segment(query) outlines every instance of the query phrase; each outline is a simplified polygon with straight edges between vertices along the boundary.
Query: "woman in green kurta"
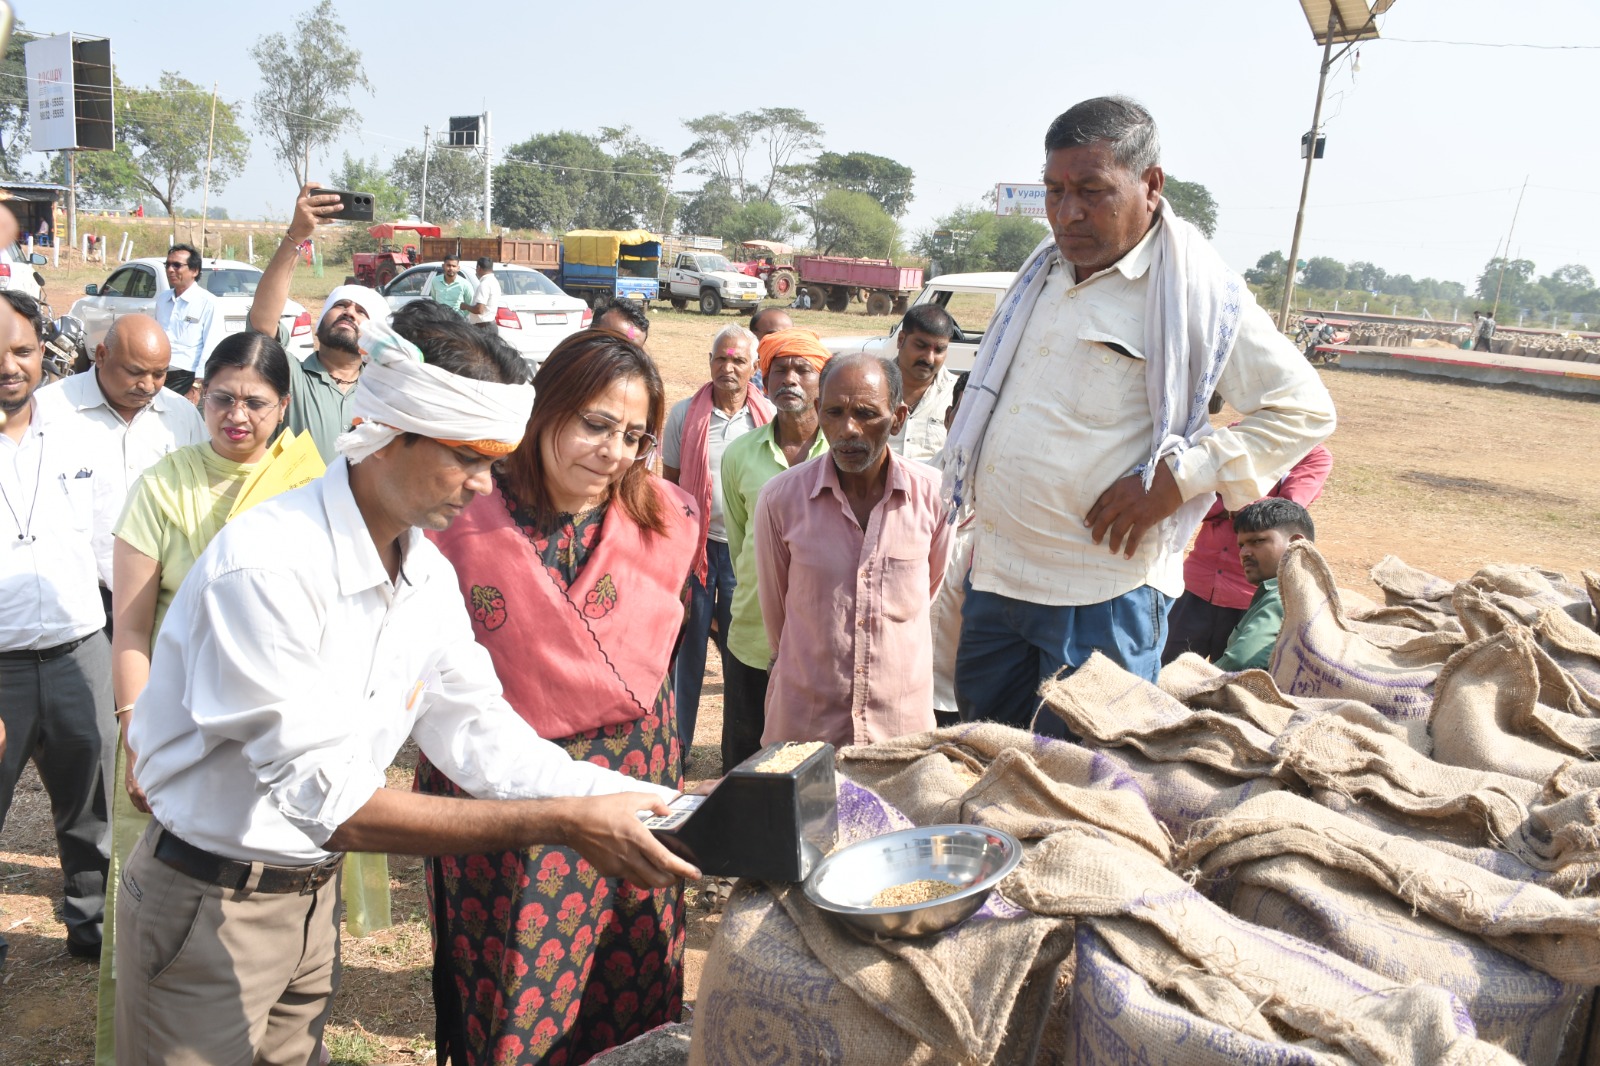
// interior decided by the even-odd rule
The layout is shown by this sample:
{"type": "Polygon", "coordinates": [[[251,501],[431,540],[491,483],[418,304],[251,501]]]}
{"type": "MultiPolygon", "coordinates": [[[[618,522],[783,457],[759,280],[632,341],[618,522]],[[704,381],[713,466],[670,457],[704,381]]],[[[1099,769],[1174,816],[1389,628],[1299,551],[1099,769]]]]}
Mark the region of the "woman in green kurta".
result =
{"type": "Polygon", "coordinates": [[[96,1063],[109,1064],[114,1060],[114,1007],[115,894],[119,887],[121,867],[148,822],[148,807],[132,773],[132,756],[125,744],[132,707],[148,680],[152,648],[163,617],[188,571],[228,518],[243,484],[265,453],[288,409],[289,371],[287,355],[275,339],[251,332],[228,336],[214,350],[204,369],[205,394],[201,405],[210,441],[176,450],[148,469],[133,486],[115,532],[113,555],[113,684],[123,741],[116,754],[116,776],[126,787],[112,789],[112,863],[108,880],[100,979],[100,1004],[96,1048],[96,1063]]]}

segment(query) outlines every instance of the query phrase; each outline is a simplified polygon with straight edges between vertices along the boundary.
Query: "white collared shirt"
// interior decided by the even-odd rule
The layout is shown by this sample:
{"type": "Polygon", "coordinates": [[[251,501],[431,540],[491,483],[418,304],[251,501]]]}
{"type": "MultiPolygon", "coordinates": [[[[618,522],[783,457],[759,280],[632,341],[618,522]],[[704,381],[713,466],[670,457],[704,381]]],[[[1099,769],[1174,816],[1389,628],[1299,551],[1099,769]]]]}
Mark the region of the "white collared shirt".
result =
{"type": "Polygon", "coordinates": [[[478,279],[471,303],[475,305],[481,304],[485,307],[482,313],[467,313],[469,322],[475,324],[495,323],[502,293],[502,288],[499,280],[492,272],[478,279]]]}
{"type": "Polygon", "coordinates": [[[86,637],[105,625],[105,611],[99,592],[91,540],[93,505],[94,460],[77,441],[69,423],[48,417],[35,402],[30,422],[19,443],[0,433],[0,601],[0,651],[48,649],[86,637]]]}
{"type": "MultiPolygon", "coordinates": [[[[974,470],[974,554],[970,577],[972,587],[1041,605],[1084,605],[1104,602],[1148,584],[1174,599],[1183,592],[1182,553],[1164,551],[1157,529],[1148,532],[1130,560],[1095,543],[1083,520],[1102,492],[1147,459],[1154,427],[1145,385],[1144,325],[1154,227],[1120,262],[1077,283],[1070,263],[1053,268],[1029,318],[1003,385],[974,470]]],[[[1217,389],[1244,418],[1238,426],[1218,430],[1181,455],[1173,471],[1184,500],[1211,491],[1247,501],[1259,497],[1258,482],[1279,477],[1333,429],[1333,404],[1315,371],[1252,300],[1243,306],[1237,339],[1217,389]]]]}
{"type": "Polygon", "coordinates": [[[563,749],[542,739],[505,702],[488,653],[474,638],[453,568],[419,530],[408,531],[399,580],[390,581],[350,489],[347,463],[340,460],[322,478],[260,505],[227,525],[202,554],[175,596],[156,641],[149,679],[133,713],[128,742],[137,755],[135,772],[160,823],[191,844],[228,858],[288,865],[314,864],[327,856],[325,841],[385,784],[385,770],[409,735],[440,770],[472,796],[502,799],[654,792],[669,800],[675,793],[569,757],[563,749]]]}
{"type": "Polygon", "coordinates": [[[95,457],[93,546],[101,584],[111,587],[112,532],[132,485],[147,469],[170,452],[209,439],[197,407],[168,389],[158,388],[149,405],[127,422],[107,401],[99,385],[97,368],[85,373],[73,375],[38,390],[35,395],[37,409],[69,428],[75,442],[95,457]]]}
{"type": "Polygon", "coordinates": [[[170,367],[200,376],[206,359],[223,337],[223,326],[216,316],[216,298],[196,280],[180,298],[172,288],[162,289],[156,297],[153,315],[169,339],[171,346],[170,367]]]}
{"type": "Polygon", "coordinates": [[[897,454],[925,463],[931,463],[944,447],[947,436],[945,417],[953,398],[956,375],[942,366],[916,404],[910,411],[900,434],[890,437],[889,445],[897,454]]]}

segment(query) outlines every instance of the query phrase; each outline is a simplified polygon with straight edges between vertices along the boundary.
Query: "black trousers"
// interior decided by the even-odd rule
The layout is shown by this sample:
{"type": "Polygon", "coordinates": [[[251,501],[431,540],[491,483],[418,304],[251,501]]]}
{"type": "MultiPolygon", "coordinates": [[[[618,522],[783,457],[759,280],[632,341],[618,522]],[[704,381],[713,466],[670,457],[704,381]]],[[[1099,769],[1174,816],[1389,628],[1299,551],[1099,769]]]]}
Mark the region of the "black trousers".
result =
{"type": "Polygon", "coordinates": [[[723,659],[724,699],[721,749],[724,775],[759,750],[765,721],[764,709],[769,677],[768,671],[752,668],[740,661],[735,655],[729,654],[723,659]]]}
{"type": "Polygon", "coordinates": [[[1169,616],[1169,635],[1161,659],[1163,666],[1186,652],[1193,652],[1212,661],[1222,654],[1234,629],[1247,610],[1222,607],[1211,603],[1186,590],[1175,603],[1169,616]]]}
{"type": "Polygon", "coordinates": [[[70,947],[93,948],[100,944],[109,858],[108,782],[112,775],[118,734],[112,704],[110,644],[102,631],[98,631],[69,653],[44,661],[0,657],[0,719],[5,725],[8,746],[0,765],[0,829],[4,824],[19,776],[31,757],[49,796],[64,881],[63,917],[70,947]]]}

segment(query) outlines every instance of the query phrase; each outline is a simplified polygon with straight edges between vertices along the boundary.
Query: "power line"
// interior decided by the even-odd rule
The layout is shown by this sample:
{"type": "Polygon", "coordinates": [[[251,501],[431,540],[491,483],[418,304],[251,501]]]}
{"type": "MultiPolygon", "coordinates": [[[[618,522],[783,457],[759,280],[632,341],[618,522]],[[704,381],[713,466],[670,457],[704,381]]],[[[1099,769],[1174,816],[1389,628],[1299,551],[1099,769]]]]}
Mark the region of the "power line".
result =
{"type": "Polygon", "coordinates": [[[1514,48],[1544,50],[1568,50],[1589,51],[1600,50],[1600,45],[1589,44],[1563,45],[1528,43],[1456,41],[1433,39],[1414,39],[1395,37],[1384,35],[1381,39],[1388,42],[1425,44],[1464,47],[1499,48],[1514,48]]]}

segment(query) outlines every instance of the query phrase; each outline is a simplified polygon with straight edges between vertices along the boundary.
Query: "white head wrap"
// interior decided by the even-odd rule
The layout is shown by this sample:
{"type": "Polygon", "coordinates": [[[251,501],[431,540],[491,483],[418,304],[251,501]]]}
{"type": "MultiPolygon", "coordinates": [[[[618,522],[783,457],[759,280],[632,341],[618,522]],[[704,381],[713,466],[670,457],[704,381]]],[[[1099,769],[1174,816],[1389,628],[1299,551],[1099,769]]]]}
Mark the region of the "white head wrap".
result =
{"type": "Polygon", "coordinates": [[[364,460],[406,431],[437,440],[470,446],[487,455],[507,455],[522,440],[536,394],[531,384],[511,385],[467,378],[424,363],[421,351],[378,318],[363,324],[360,342],[365,364],[352,396],[352,413],[356,426],[336,439],[337,450],[353,464],[364,460]]]}
{"type": "Polygon", "coordinates": [[[334,289],[325,300],[318,324],[318,330],[333,311],[336,305],[345,301],[353,302],[365,311],[369,320],[382,322],[387,320],[390,313],[390,309],[384,296],[374,289],[359,285],[342,285],[334,289]]]}

